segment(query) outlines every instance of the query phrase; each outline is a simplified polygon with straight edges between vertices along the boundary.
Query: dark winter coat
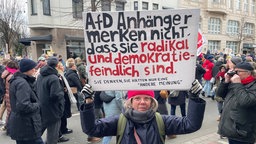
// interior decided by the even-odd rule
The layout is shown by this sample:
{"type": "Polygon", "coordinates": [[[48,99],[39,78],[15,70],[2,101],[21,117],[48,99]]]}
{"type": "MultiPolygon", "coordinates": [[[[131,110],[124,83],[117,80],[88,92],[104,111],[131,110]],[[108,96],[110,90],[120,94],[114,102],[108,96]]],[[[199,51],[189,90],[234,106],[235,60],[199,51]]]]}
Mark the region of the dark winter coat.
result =
{"type": "Polygon", "coordinates": [[[30,77],[22,73],[18,72],[16,72],[10,81],[10,100],[12,112],[11,112],[9,121],[9,125],[8,130],[9,128],[11,138],[15,140],[32,140],[41,137],[42,133],[42,129],[40,112],[39,101],[37,96],[34,90],[34,85],[35,79],[34,77],[30,77]]]}
{"type": "Polygon", "coordinates": [[[202,80],[202,78],[206,71],[202,66],[201,64],[196,64],[196,74],[195,78],[198,80],[202,80]]]}
{"type": "Polygon", "coordinates": [[[246,85],[244,85],[240,83],[221,83],[217,92],[217,96],[218,95],[224,98],[225,98],[223,110],[221,116],[221,120],[220,120],[218,133],[231,139],[244,142],[253,143],[255,142],[256,130],[256,113],[255,115],[256,109],[256,81],[254,81],[246,85]]]}
{"type": "Polygon", "coordinates": [[[70,118],[72,116],[71,109],[71,103],[69,98],[68,91],[64,82],[63,77],[64,77],[63,75],[59,75],[60,82],[62,87],[63,87],[64,95],[65,102],[64,104],[64,108],[63,117],[68,118],[70,118]]]}
{"type": "Polygon", "coordinates": [[[82,88],[82,84],[80,80],[76,70],[68,69],[66,73],[65,72],[65,76],[71,88],[72,87],[76,87],[78,92],[79,92],[81,91],[83,87],[82,88]]]}
{"type": "MultiPolygon", "coordinates": [[[[191,100],[188,105],[188,115],[185,117],[179,117],[168,115],[162,115],[163,120],[165,125],[165,135],[178,134],[182,134],[191,133],[197,131],[201,127],[203,119],[205,107],[205,101],[201,99],[198,102],[191,100]]],[[[80,114],[83,132],[89,135],[98,137],[109,136],[117,136],[117,125],[119,116],[115,116],[101,119],[95,122],[94,113],[94,103],[88,104],[82,104],[80,114]]],[[[135,123],[129,119],[127,119],[126,127],[124,131],[123,137],[121,141],[122,144],[136,144],[136,142],[133,129],[136,128],[136,131],[141,140],[142,144],[161,144],[162,142],[158,130],[158,129],[155,117],[147,123],[141,124],[135,123]]]]}
{"type": "Polygon", "coordinates": [[[213,77],[216,77],[219,71],[220,65],[221,67],[224,63],[221,61],[217,61],[214,66],[212,70],[212,73],[213,77]]]}
{"type": "Polygon", "coordinates": [[[58,73],[56,69],[47,65],[40,69],[40,74],[37,79],[37,86],[36,84],[37,93],[39,97],[41,110],[42,116],[42,121],[43,127],[46,127],[53,123],[54,123],[60,120],[63,114],[64,110],[64,100],[65,102],[64,95],[64,91],[59,78],[58,73]]]}
{"type": "Polygon", "coordinates": [[[183,104],[186,102],[186,98],[188,95],[187,91],[179,91],[179,93],[177,97],[168,97],[168,103],[172,105],[177,105],[175,106],[183,104]]]}

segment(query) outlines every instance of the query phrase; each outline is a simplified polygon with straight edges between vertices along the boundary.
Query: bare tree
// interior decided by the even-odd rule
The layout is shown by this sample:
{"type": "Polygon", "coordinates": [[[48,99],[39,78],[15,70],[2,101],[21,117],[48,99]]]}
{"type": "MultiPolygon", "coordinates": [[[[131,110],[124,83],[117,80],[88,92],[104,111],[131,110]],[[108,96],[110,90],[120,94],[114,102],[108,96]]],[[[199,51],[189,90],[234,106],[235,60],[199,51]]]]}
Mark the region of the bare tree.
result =
{"type": "Polygon", "coordinates": [[[0,0],[0,33],[3,33],[2,40],[6,45],[7,49],[6,53],[13,54],[13,50],[15,49],[15,45],[17,45],[18,41],[23,30],[22,28],[23,28],[25,21],[25,19],[23,15],[22,6],[20,6],[20,3],[16,0],[0,0]]]}

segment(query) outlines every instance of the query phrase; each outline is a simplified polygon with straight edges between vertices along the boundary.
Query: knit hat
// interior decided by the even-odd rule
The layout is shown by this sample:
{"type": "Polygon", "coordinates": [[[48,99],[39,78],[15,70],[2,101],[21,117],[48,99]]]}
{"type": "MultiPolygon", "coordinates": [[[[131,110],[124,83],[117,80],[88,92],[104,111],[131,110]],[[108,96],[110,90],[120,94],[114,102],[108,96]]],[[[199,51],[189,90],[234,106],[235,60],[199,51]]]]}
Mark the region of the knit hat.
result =
{"type": "Polygon", "coordinates": [[[45,59],[45,57],[40,57],[39,56],[38,61],[44,61],[45,59]]]}
{"type": "Polygon", "coordinates": [[[233,57],[232,56],[231,61],[234,65],[236,65],[241,62],[242,62],[242,58],[240,57],[233,57]]]}
{"type": "Polygon", "coordinates": [[[26,72],[36,67],[37,65],[37,63],[32,60],[28,59],[24,59],[26,58],[22,59],[21,60],[19,64],[19,65],[20,72],[24,73],[22,72],[26,72]]]}
{"type": "Polygon", "coordinates": [[[128,99],[132,98],[138,95],[147,95],[153,98],[154,98],[154,91],[149,91],[151,90],[145,91],[147,90],[130,90],[127,92],[128,98],[128,99]]]}
{"type": "Polygon", "coordinates": [[[213,55],[209,55],[205,58],[209,60],[214,58],[214,56],[213,55]]]}
{"type": "Polygon", "coordinates": [[[238,68],[250,71],[254,70],[253,66],[249,63],[247,62],[241,62],[237,64],[236,67],[237,68],[238,68]]]}
{"type": "Polygon", "coordinates": [[[52,67],[56,67],[59,61],[58,62],[58,58],[54,57],[51,57],[47,59],[47,64],[52,67]]]}

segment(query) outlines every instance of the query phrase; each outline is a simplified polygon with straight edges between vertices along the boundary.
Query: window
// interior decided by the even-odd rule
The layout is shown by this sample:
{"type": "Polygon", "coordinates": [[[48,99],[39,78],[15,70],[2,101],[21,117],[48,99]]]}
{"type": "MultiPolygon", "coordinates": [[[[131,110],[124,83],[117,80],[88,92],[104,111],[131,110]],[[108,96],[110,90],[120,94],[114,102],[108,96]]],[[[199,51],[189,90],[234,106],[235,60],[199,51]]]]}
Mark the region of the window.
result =
{"type": "Polygon", "coordinates": [[[67,58],[73,58],[80,57],[82,59],[86,58],[85,57],[85,46],[83,41],[67,41],[67,58]]]}
{"type": "Polygon", "coordinates": [[[134,1],[134,10],[138,10],[138,1],[134,1]]]}
{"type": "Polygon", "coordinates": [[[215,34],[220,34],[221,24],[221,20],[218,18],[210,18],[208,22],[208,33],[215,34]]]}
{"type": "Polygon", "coordinates": [[[218,51],[219,49],[220,51],[220,41],[213,41],[209,40],[208,43],[208,50],[212,53],[214,53],[218,51]]]}
{"type": "Polygon", "coordinates": [[[120,1],[116,1],[116,11],[124,11],[125,9],[125,3],[120,1]]]}
{"type": "Polygon", "coordinates": [[[101,3],[102,7],[102,11],[111,11],[111,1],[109,0],[102,0],[101,3]]]}
{"type": "Polygon", "coordinates": [[[227,29],[227,33],[230,34],[235,35],[233,34],[238,34],[239,32],[239,22],[238,21],[230,20],[228,22],[227,29]]]}
{"type": "Polygon", "coordinates": [[[238,42],[232,41],[227,41],[226,44],[226,48],[228,48],[232,50],[232,54],[237,54],[238,52],[238,42]]]}
{"type": "Polygon", "coordinates": [[[82,18],[83,6],[83,0],[72,0],[72,4],[73,14],[73,18],[82,18]]]}
{"type": "Polygon", "coordinates": [[[244,0],[244,11],[247,12],[249,11],[249,5],[248,0],[244,0]]]}
{"type": "Polygon", "coordinates": [[[233,8],[233,1],[232,0],[228,0],[228,8],[231,9],[233,8]]]}
{"type": "Polygon", "coordinates": [[[236,9],[239,10],[241,9],[241,0],[237,0],[236,3],[236,9]]]}
{"type": "Polygon", "coordinates": [[[255,15],[255,0],[252,0],[251,3],[251,11],[252,15],[255,15]]]}
{"type": "Polygon", "coordinates": [[[253,36],[254,34],[254,24],[250,23],[245,23],[244,28],[244,34],[249,36],[253,36]]]}
{"type": "Polygon", "coordinates": [[[159,5],[154,3],[153,4],[153,10],[158,10],[159,8],[158,9],[159,5]]]}
{"type": "Polygon", "coordinates": [[[37,15],[37,5],[36,0],[31,0],[31,15],[37,15]]]}
{"type": "Polygon", "coordinates": [[[148,10],[148,2],[142,2],[142,10],[148,10]]]}
{"type": "Polygon", "coordinates": [[[43,14],[46,15],[51,15],[50,6],[50,0],[43,0],[43,14]]]}
{"type": "Polygon", "coordinates": [[[220,0],[213,0],[213,3],[220,3],[220,0]]]}

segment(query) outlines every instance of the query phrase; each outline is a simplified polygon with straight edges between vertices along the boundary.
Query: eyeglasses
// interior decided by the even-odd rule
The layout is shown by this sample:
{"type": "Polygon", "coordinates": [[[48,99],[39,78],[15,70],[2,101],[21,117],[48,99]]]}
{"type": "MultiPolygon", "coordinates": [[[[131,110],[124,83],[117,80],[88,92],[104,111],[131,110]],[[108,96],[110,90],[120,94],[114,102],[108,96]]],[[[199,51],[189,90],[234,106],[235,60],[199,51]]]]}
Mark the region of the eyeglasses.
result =
{"type": "Polygon", "coordinates": [[[144,97],[134,97],[133,100],[137,102],[141,102],[143,100],[145,102],[150,102],[152,100],[150,99],[152,98],[148,97],[142,96],[144,97]]]}
{"type": "Polygon", "coordinates": [[[237,73],[244,72],[248,72],[250,71],[239,70],[234,71],[237,73]]]}

